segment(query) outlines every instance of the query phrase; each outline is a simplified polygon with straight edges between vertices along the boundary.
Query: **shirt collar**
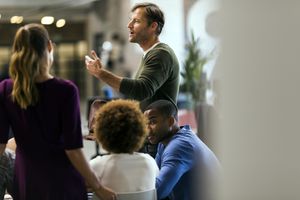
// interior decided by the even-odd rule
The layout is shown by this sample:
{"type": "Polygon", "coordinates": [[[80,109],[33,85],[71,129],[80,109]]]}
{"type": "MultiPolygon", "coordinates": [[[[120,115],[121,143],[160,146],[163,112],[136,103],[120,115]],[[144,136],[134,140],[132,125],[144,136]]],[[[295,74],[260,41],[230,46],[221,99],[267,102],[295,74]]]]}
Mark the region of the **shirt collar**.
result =
{"type": "Polygon", "coordinates": [[[143,57],[146,56],[147,53],[160,43],[161,42],[158,42],[154,44],[153,44],[148,50],[144,51],[143,55],[144,53],[143,57]]]}

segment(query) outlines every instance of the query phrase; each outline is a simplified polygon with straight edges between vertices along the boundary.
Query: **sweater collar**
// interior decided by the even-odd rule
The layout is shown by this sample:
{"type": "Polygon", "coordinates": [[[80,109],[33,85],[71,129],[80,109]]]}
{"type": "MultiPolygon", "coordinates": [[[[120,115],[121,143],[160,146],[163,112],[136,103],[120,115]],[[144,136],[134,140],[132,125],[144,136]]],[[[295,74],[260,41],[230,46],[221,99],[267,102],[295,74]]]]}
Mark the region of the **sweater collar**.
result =
{"type": "Polygon", "coordinates": [[[143,52],[143,57],[145,57],[147,53],[151,50],[156,46],[162,42],[158,42],[154,44],[149,48],[149,49],[143,52]]]}

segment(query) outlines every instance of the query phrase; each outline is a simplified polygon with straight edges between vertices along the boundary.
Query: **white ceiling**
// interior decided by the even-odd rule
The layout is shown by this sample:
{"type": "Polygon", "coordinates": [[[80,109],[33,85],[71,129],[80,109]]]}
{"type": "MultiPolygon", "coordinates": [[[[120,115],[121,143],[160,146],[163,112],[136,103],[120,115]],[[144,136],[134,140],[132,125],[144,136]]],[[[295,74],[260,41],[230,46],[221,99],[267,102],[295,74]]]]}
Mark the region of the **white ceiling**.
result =
{"type": "Polygon", "coordinates": [[[27,7],[31,6],[35,7],[44,6],[56,6],[63,5],[76,6],[88,4],[94,1],[98,1],[96,0],[0,0],[1,11],[3,7],[27,7]]]}
{"type": "Polygon", "coordinates": [[[98,1],[100,0],[0,0],[0,11],[1,17],[0,21],[4,22],[9,21],[12,16],[16,15],[24,17],[24,20],[30,21],[39,20],[43,16],[47,15],[51,15],[57,18],[63,18],[74,21],[83,20],[86,16],[87,12],[90,7],[92,2],[98,1]]]}

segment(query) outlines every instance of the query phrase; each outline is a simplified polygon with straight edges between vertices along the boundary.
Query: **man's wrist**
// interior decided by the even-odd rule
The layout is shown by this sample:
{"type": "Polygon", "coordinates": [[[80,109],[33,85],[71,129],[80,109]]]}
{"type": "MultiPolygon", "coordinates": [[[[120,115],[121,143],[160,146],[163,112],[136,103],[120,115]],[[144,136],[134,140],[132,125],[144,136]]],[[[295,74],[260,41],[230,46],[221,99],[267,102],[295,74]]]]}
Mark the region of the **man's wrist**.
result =
{"type": "Polygon", "coordinates": [[[104,71],[104,69],[103,68],[99,69],[99,70],[97,74],[97,78],[99,79],[102,79],[104,71]]]}

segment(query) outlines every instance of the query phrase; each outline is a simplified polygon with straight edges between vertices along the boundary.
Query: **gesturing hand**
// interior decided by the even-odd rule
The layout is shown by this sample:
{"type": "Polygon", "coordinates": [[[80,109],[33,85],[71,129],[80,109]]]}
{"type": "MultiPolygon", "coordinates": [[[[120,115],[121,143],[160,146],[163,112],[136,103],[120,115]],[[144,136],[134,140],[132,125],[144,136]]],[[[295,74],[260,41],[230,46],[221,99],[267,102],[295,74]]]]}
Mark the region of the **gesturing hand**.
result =
{"type": "Polygon", "coordinates": [[[101,72],[103,67],[99,57],[97,56],[96,52],[92,50],[91,53],[92,57],[86,56],[85,60],[86,68],[90,74],[98,78],[99,78],[99,76],[101,72]]]}

